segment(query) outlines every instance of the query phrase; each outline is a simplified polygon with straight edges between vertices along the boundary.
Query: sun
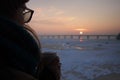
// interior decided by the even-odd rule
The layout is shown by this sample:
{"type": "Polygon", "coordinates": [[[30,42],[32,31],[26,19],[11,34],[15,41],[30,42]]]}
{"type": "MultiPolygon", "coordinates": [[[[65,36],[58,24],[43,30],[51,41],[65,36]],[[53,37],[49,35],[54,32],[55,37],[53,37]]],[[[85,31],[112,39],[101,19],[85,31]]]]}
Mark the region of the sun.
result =
{"type": "Polygon", "coordinates": [[[84,32],[80,31],[80,35],[84,34],[82,33],[84,32]]]}

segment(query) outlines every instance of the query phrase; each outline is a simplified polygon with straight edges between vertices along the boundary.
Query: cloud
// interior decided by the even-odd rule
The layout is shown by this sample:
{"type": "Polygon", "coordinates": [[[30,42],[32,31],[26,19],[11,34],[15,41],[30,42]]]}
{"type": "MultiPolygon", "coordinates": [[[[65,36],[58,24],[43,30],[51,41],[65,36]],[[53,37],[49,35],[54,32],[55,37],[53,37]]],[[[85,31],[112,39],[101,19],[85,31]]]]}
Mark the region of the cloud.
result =
{"type": "Polygon", "coordinates": [[[58,25],[56,24],[61,25],[71,25],[76,21],[76,17],[70,16],[66,16],[64,11],[61,10],[54,7],[51,7],[47,8],[38,8],[34,9],[35,11],[33,18],[31,23],[41,24],[45,24],[46,26],[46,24],[51,25],[58,25]]]}
{"type": "Polygon", "coordinates": [[[54,16],[63,15],[64,15],[64,11],[63,11],[52,6],[46,9],[50,14],[51,12],[54,16]]]}
{"type": "Polygon", "coordinates": [[[72,25],[73,25],[77,24],[75,23],[77,19],[76,17],[72,16],[70,16],[66,15],[65,11],[63,11],[54,7],[51,7],[47,8],[36,8],[34,9],[35,13],[34,14],[31,22],[30,23],[30,27],[31,25],[33,29],[38,33],[53,33],[51,32],[56,33],[64,33],[62,34],[66,33],[71,32],[71,30],[73,31],[72,25]]]}

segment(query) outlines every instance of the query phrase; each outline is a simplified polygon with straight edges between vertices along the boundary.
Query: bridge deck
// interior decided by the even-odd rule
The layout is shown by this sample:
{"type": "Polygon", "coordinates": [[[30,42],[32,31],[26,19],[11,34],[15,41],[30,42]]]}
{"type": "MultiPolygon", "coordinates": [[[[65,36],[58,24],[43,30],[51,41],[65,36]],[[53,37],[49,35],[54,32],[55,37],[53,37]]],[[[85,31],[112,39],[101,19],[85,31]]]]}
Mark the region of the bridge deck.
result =
{"type": "Polygon", "coordinates": [[[73,39],[82,39],[80,38],[89,39],[116,39],[116,36],[118,35],[40,35],[41,38],[51,38],[64,39],[68,38],[73,39]]]}

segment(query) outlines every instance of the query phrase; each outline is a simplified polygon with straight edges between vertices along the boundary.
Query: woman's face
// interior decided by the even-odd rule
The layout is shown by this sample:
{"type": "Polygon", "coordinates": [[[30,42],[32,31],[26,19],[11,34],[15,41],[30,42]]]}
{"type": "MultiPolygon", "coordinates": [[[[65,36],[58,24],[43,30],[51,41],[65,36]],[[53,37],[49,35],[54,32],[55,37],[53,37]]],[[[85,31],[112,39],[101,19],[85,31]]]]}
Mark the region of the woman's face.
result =
{"type": "Polygon", "coordinates": [[[26,23],[30,22],[31,19],[33,15],[34,11],[28,8],[24,5],[20,7],[16,13],[15,18],[14,18],[19,24],[24,25],[26,23]]]}
{"type": "Polygon", "coordinates": [[[16,13],[13,18],[18,24],[23,25],[24,25],[24,18],[23,13],[26,7],[25,4],[21,6],[16,12],[16,13]]]}

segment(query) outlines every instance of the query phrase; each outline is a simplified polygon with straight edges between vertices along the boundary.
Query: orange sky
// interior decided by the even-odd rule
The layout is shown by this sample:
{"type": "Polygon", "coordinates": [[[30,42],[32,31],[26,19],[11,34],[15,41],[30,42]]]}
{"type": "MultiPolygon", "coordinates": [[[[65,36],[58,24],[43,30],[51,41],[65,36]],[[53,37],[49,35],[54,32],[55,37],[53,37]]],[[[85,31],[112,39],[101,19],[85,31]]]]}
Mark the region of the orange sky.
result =
{"type": "Polygon", "coordinates": [[[79,34],[81,30],[79,29],[83,29],[84,34],[118,34],[120,31],[120,10],[120,0],[83,0],[46,0],[32,0],[28,3],[28,7],[34,9],[35,12],[31,22],[30,23],[31,26],[37,33],[42,34],[79,34]]]}

